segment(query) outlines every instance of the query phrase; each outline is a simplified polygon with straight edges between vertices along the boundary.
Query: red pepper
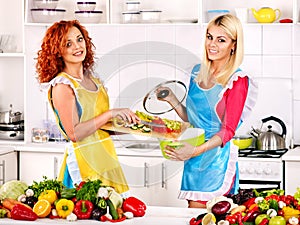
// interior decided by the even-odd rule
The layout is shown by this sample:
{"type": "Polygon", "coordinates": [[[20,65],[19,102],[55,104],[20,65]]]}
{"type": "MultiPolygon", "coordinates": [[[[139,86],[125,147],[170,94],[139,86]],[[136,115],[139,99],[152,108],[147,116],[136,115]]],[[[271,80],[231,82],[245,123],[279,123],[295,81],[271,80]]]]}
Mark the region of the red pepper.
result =
{"type": "Polygon", "coordinates": [[[245,205],[247,209],[253,204],[255,203],[255,201],[256,197],[252,197],[254,198],[250,198],[245,202],[242,204],[245,205]]]}
{"type": "Polygon", "coordinates": [[[85,181],[81,181],[77,187],[76,185],[76,189],[77,191],[81,189],[86,182],[85,181]]]}
{"type": "Polygon", "coordinates": [[[272,194],[272,195],[265,197],[265,200],[269,201],[267,200],[272,199],[273,199],[277,201],[278,203],[280,200],[280,196],[275,194],[272,194]]]}
{"type": "Polygon", "coordinates": [[[192,225],[200,225],[202,221],[202,219],[198,220],[197,219],[193,217],[193,218],[190,219],[189,224],[192,225]]]}
{"type": "Polygon", "coordinates": [[[141,217],[145,215],[146,205],[140,200],[136,198],[131,196],[124,200],[122,207],[123,211],[126,212],[132,212],[135,217],[141,217]]]}
{"type": "Polygon", "coordinates": [[[258,211],[259,209],[258,205],[255,205],[252,209],[248,211],[246,215],[244,216],[242,220],[243,222],[247,222],[249,219],[253,214],[254,213],[258,211]]]}
{"type": "Polygon", "coordinates": [[[93,210],[94,206],[92,202],[87,200],[80,200],[77,202],[76,203],[73,211],[75,215],[76,215],[78,219],[89,219],[93,210]]]}
{"type": "Polygon", "coordinates": [[[11,213],[11,218],[17,220],[24,220],[33,221],[37,219],[38,217],[36,213],[32,211],[32,209],[21,204],[17,204],[12,208],[11,213]]]}
{"type": "Polygon", "coordinates": [[[270,221],[266,218],[265,218],[258,224],[261,225],[267,225],[269,222],[270,221]]]}
{"type": "Polygon", "coordinates": [[[236,212],[238,213],[235,213],[237,217],[237,219],[238,225],[243,225],[242,217],[242,213],[240,212],[236,212]]]}
{"type": "Polygon", "coordinates": [[[231,224],[236,224],[237,220],[237,215],[235,214],[230,214],[226,216],[225,220],[226,220],[231,224]]]}
{"type": "Polygon", "coordinates": [[[110,222],[120,222],[125,220],[126,218],[126,216],[122,216],[121,218],[114,220],[109,218],[105,215],[103,215],[100,217],[100,221],[103,222],[109,221],[110,222]]]}

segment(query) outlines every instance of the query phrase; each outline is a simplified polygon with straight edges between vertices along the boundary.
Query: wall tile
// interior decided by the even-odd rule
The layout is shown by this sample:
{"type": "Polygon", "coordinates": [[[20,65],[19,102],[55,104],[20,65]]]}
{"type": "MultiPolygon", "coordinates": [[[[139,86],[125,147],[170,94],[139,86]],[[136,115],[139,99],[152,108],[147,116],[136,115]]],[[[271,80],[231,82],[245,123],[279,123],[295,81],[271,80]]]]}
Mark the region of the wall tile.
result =
{"type": "Polygon", "coordinates": [[[293,27],[294,31],[293,46],[293,54],[298,55],[300,55],[300,47],[299,43],[300,37],[300,28],[299,24],[295,24],[293,27]]]}
{"type": "Polygon", "coordinates": [[[294,99],[296,100],[300,100],[300,69],[300,56],[294,56],[293,59],[293,72],[294,70],[293,77],[293,83],[294,99]]]}
{"type": "Polygon", "coordinates": [[[120,25],[119,28],[119,48],[120,54],[146,54],[146,26],[140,25],[120,25]]]}
{"type": "Polygon", "coordinates": [[[176,25],[176,45],[186,49],[192,53],[198,55],[202,53],[204,37],[204,31],[205,33],[204,27],[198,24],[195,24],[191,25],[176,25]]]}
{"type": "Polygon", "coordinates": [[[249,73],[250,76],[254,77],[258,77],[262,76],[262,57],[259,55],[245,55],[244,58],[244,60],[241,66],[240,66],[244,71],[249,73]]]}
{"type": "Polygon", "coordinates": [[[292,78],[292,56],[277,56],[273,55],[275,56],[264,56],[263,59],[263,66],[262,64],[263,72],[263,76],[266,77],[275,77],[288,78],[292,78]]]}
{"type": "Polygon", "coordinates": [[[265,55],[273,54],[280,55],[291,55],[292,51],[292,26],[284,24],[276,24],[276,26],[273,24],[270,25],[263,25],[263,32],[262,53],[265,55]]]}
{"type": "Polygon", "coordinates": [[[244,37],[244,48],[245,54],[261,54],[262,50],[262,26],[256,26],[258,25],[253,26],[250,24],[245,24],[243,25],[244,37]]]}
{"type": "MultiPolygon", "coordinates": [[[[257,81],[259,86],[258,95],[257,101],[254,109],[250,116],[242,125],[238,131],[239,134],[244,134],[249,132],[252,126],[256,128],[260,128],[262,124],[261,119],[271,116],[275,116],[282,120],[285,124],[287,128],[287,136],[288,144],[292,134],[293,125],[292,106],[293,103],[292,98],[292,93],[291,88],[292,84],[291,80],[278,79],[270,78],[260,78],[255,81],[257,81]]],[[[271,123],[272,129],[281,133],[281,128],[277,122],[271,123]]],[[[266,127],[263,128],[266,129],[266,127]]]]}
{"type": "Polygon", "coordinates": [[[119,26],[115,25],[109,25],[111,26],[104,25],[103,26],[89,27],[90,32],[90,36],[96,48],[96,54],[116,54],[118,53],[119,39],[119,26]]]}

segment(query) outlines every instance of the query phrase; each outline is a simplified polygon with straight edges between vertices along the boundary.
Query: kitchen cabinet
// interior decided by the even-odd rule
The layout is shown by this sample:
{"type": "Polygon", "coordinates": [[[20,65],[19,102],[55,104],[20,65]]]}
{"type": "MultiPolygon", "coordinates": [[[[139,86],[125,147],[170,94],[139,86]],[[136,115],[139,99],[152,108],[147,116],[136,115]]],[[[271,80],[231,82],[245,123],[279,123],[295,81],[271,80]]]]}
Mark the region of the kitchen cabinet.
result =
{"type": "Polygon", "coordinates": [[[15,148],[6,146],[8,147],[2,146],[4,147],[0,147],[0,185],[1,185],[8,181],[13,180],[17,180],[18,178],[18,153],[13,149],[15,148]]]}
{"type": "Polygon", "coordinates": [[[19,176],[21,180],[25,182],[29,185],[31,185],[33,181],[42,181],[44,175],[49,179],[54,179],[58,176],[61,163],[63,156],[63,149],[58,148],[54,150],[50,148],[42,147],[40,149],[37,147],[23,147],[18,147],[19,153],[19,176]]]}
{"type": "Polygon", "coordinates": [[[119,154],[119,159],[126,178],[129,185],[131,194],[143,200],[147,205],[162,206],[185,207],[187,206],[187,202],[184,200],[180,200],[177,198],[180,189],[183,166],[183,162],[178,162],[167,160],[160,156],[149,156],[145,157],[141,156],[132,156],[119,154]]]}
{"type": "Polygon", "coordinates": [[[300,168],[300,147],[296,147],[295,149],[290,149],[287,153],[283,155],[282,160],[283,160],[285,164],[285,168],[284,172],[285,174],[284,178],[285,182],[285,194],[287,194],[294,195],[297,190],[297,188],[300,188],[300,178],[298,175],[300,168]]]}

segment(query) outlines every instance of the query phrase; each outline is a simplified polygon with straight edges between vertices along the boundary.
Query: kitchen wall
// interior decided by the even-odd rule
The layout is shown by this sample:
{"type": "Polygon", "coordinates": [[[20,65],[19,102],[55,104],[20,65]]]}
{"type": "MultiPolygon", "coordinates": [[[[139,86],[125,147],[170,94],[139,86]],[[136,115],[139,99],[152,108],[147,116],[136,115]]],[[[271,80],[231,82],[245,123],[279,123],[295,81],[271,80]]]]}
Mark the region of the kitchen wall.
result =
{"type": "MultiPolygon", "coordinates": [[[[112,107],[129,107],[135,110],[142,110],[142,102],[145,95],[156,85],[167,80],[177,79],[187,83],[192,66],[200,61],[202,48],[204,25],[194,24],[162,24],[144,25],[140,24],[132,25],[103,25],[92,27],[87,26],[96,47],[97,61],[96,71],[107,86],[112,107]]],[[[287,145],[292,138],[296,144],[300,144],[300,130],[299,126],[300,118],[296,115],[300,114],[300,92],[297,88],[300,84],[300,45],[297,45],[297,40],[300,40],[300,26],[293,24],[260,25],[256,24],[244,24],[245,38],[245,57],[241,68],[249,73],[259,83],[259,91],[257,103],[252,114],[239,130],[238,134],[245,134],[250,131],[251,127],[260,128],[262,119],[271,115],[280,118],[287,125],[287,145]]],[[[26,46],[27,56],[32,63],[32,67],[27,68],[28,84],[32,93],[26,98],[30,99],[33,96],[41,96],[40,91],[36,84],[34,77],[34,62],[35,52],[39,47],[41,39],[46,28],[37,27],[40,31],[40,37],[36,36],[36,32],[29,32],[24,35],[33,45],[26,46]]],[[[29,116],[33,124],[27,124],[32,127],[42,125],[42,118],[46,119],[45,108],[29,116]]],[[[274,130],[281,133],[281,127],[275,122],[270,122],[274,130]]],[[[37,97],[36,101],[42,104],[46,103],[44,97],[37,97]]],[[[173,112],[161,116],[166,117],[177,118],[173,112]]],[[[34,107],[35,103],[27,107],[34,107]]]]}

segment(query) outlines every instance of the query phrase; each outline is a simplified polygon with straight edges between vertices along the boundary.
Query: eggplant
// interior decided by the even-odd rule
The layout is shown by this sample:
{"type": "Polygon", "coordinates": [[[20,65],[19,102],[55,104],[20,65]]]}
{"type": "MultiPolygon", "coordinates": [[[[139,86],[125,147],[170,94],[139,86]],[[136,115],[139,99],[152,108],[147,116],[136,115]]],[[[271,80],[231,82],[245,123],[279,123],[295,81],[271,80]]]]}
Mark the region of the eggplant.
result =
{"type": "Polygon", "coordinates": [[[215,203],[212,208],[212,212],[215,216],[219,216],[223,215],[227,213],[231,207],[231,204],[227,201],[221,201],[216,203],[215,203]]]}

